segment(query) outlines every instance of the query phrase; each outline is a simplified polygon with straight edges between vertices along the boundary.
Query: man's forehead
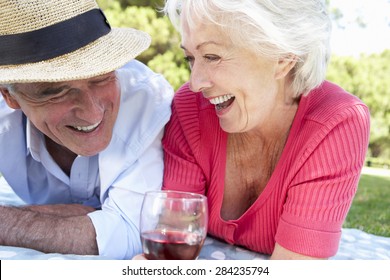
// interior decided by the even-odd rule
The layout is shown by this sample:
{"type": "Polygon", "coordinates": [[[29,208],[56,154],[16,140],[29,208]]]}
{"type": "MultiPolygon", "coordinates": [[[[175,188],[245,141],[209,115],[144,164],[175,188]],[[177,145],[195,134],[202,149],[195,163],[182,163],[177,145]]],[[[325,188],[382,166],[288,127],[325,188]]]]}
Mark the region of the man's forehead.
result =
{"type": "Polygon", "coordinates": [[[79,80],[64,81],[58,82],[41,82],[25,83],[21,83],[15,84],[15,89],[19,91],[34,92],[40,92],[49,89],[55,89],[59,88],[70,87],[76,83],[84,82],[88,83],[89,82],[93,82],[94,80],[98,80],[115,74],[115,71],[113,71],[108,73],[93,77],[87,79],[79,80]]]}

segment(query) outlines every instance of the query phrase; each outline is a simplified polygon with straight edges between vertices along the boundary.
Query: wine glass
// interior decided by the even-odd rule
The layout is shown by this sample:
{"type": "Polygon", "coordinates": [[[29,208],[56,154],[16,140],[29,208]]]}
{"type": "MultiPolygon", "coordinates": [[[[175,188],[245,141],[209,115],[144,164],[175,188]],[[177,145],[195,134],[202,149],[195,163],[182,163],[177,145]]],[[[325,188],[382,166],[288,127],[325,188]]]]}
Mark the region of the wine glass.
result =
{"type": "Polygon", "coordinates": [[[202,195],[188,192],[170,191],[153,191],[146,193],[142,204],[140,225],[142,245],[145,258],[152,260],[193,260],[197,258],[203,245],[207,232],[208,215],[207,198],[202,195]]]}

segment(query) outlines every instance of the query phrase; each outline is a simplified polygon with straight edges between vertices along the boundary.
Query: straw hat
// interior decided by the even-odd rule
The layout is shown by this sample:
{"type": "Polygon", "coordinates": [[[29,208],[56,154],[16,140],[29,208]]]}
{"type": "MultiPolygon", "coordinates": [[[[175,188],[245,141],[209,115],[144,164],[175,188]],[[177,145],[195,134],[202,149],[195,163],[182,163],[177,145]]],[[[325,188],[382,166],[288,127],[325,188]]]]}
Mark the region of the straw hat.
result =
{"type": "Polygon", "coordinates": [[[143,32],[130,28],[111,28],[103,14],[94,0],[0,0],[0,9],[2,16],[0,23],[0,83],[4,84],[15,83],[40,82],[53,82],[84,79],[104,74],[118,69],[150,46],[150,36],[143,32]]]}

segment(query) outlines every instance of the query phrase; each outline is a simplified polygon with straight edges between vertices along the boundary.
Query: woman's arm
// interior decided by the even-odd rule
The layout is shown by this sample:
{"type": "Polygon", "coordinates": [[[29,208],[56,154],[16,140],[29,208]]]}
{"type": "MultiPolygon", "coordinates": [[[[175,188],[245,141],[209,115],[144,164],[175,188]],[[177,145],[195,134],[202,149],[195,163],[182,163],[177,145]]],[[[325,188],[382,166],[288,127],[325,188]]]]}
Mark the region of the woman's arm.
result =
{"type": "Polygon", "coordinates": [[[318,258],[312,257],[296,253],[287,249],[282,247],[282,246],[277,243],[276,242],[274,250],[270,258],[272,260],[324,260],[320,258],[318,258]]]}

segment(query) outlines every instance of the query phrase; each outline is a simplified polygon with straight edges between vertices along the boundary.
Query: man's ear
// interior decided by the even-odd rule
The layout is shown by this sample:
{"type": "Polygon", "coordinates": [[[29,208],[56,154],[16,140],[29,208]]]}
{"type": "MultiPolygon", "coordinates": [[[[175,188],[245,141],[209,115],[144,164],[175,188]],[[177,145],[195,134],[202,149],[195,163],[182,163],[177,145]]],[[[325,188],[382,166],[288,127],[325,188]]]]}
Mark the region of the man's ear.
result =
{"type": "Polygon", "coordinates": [[[4,87],[0,87],[0,91],[4,99],[9,107],[13,109],[19,109],[21,108],[19,104],[16,100],[10,93],[8,89],[4,87]]]}
{"type": "Polygon", "coordinates": [[[279,59],[276,68],[275,75],[275,79],[280,79],[286,77],[287,75],[290,71],[296,64],[297,60],[297,57],[296,56],[291,54],[292,55],[285,56],[279,59]]]}

